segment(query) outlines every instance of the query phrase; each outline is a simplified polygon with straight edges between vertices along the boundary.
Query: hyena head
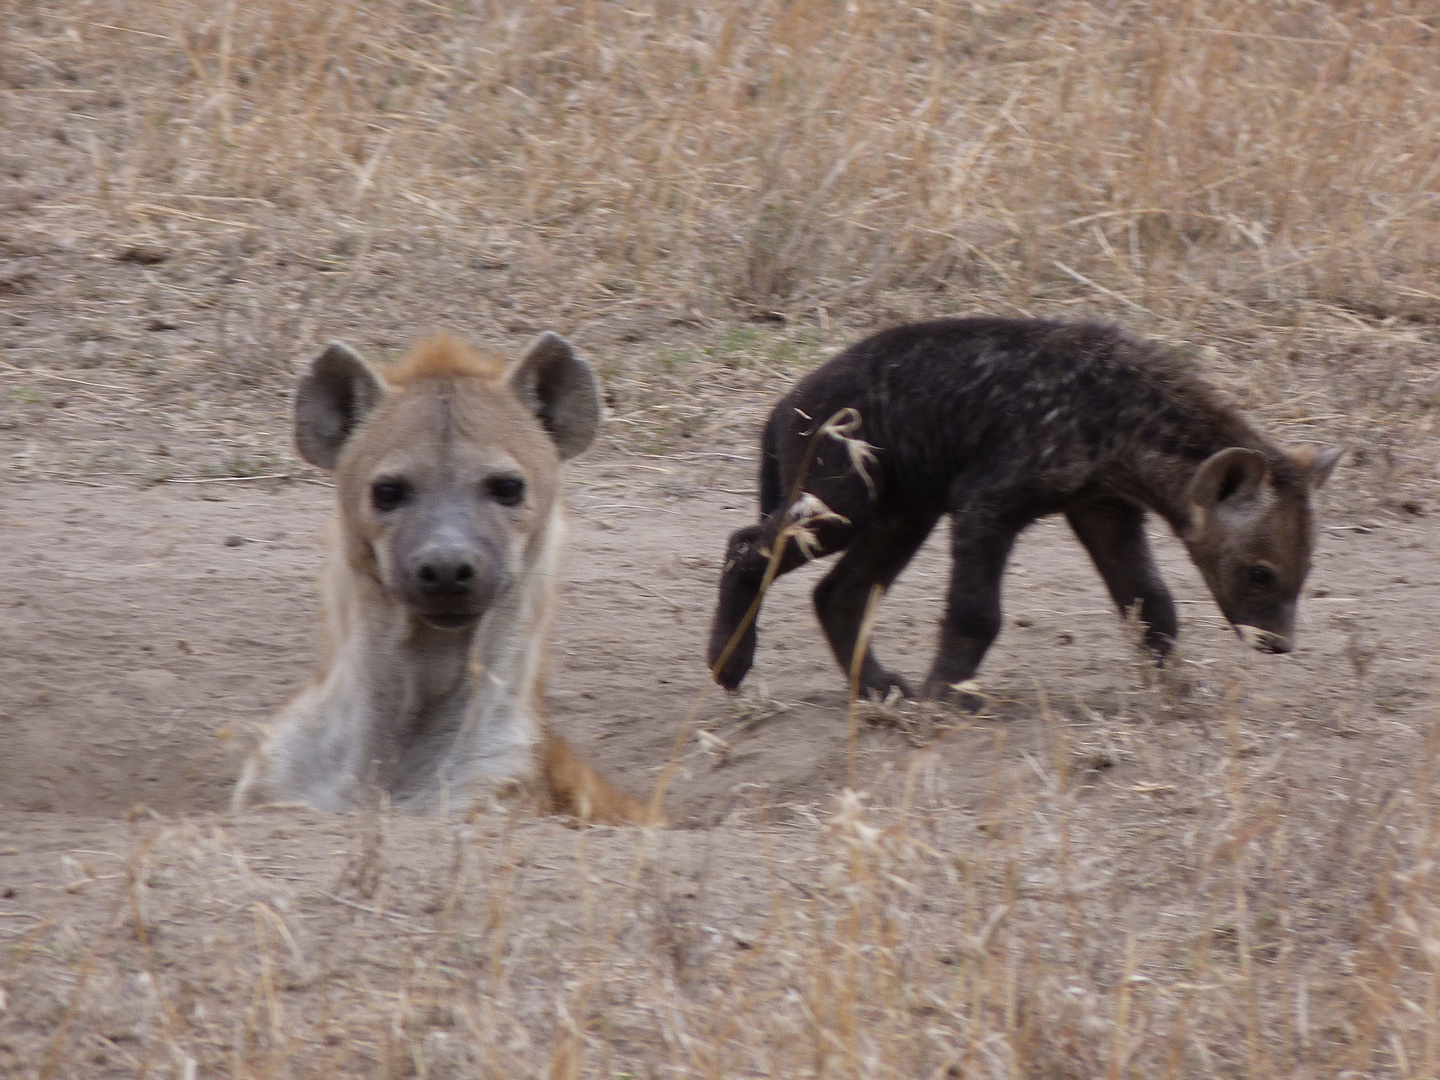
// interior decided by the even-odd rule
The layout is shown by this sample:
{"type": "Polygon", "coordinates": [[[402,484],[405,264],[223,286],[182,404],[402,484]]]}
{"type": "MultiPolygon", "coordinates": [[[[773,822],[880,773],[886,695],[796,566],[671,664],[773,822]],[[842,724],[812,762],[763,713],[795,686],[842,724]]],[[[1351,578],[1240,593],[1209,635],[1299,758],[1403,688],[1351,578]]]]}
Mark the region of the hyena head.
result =
{"type": "Polygon", "coordinates": [[[1315,532],[1311,494],[1327,480],[1341,452],[1337,449],[1308,448],[1274,462],[1258,450],[1232,446],[1213,455],[1201,464],[1186,490],[1191,522],[1182,537],[1222,611],[1246,643],[1263,652],[1284,653],[1293,649],[1297,599],[1309,570],[1315,532]]]}
{"type": "Polygon", "coordinates": [[[583,451],[593,439],[601,410],[594,373],[563,338],[548,332],[537,339],[521,359],[509,365],[443,337],[420,343],[397,368],[378,376],[348,347],[334,343],[312,362],[299,383],[295,409],[295,440],[306,461],[334,472],[346,553],[353,569],[371,578],[422,622],[445,630],[471,627],[508,589],[544,537],[555,505],[560,462],[583,451]]]}

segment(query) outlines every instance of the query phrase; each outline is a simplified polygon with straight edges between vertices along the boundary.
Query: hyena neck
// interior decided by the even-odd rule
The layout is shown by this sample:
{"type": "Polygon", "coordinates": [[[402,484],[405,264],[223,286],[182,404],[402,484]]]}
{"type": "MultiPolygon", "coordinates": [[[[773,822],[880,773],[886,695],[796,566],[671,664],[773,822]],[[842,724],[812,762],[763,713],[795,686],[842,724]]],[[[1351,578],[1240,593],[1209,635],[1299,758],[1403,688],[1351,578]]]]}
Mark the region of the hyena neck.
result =
{"type": "Polygon", "coordinates": [[[533,705],[494,673],[506,673],[503,640],[517,635],[505,634],[505,596],[480,623],[461,629],[440,629],[424,623],[399,604],[366,629],[364,647],[344,653],[330,680],[329,707],[350,717],[345,726],[360,738],[356,763],[375,770],[372,780],[399,802],[413,804],[438,788],[448,799],[464,799],[473,794],[461,789],[484,776],[518,775],[540,735],[533,705]],[[458,759],[468,762],[467,768],[452,767],[458,759]]]}
{"type": "Polygon", "coordinates": [[[510,586],[475,625],[455,631],[424,624],[370,575],[353,575],[351,589],[332,595],[333,664],[325,680],[320,712],[343,717],[342,725],[356,741],[351,756],[359,769],[379,766],[376,781],[398,801],[425,810],[437,790],[452,806],[483,795],[483,784],[495,779],[522,780],[529,778],[542,735],[539,712],[539,678],[559,529],[548,529],[510,586]],[[367,618],[355,617],[362,608],[373,613],[367,618]],[[352,606],[345,597],[360,597],[352,606]]]}
{"type": "Polygon", "coordinates": [[[540,709],[541,671],[549,613],[550,584],[557,570],[556,554],[563,528],[554,520],[537,539],[535,551],[513,584],[479,622],[472,642],[467,669],[471,689],[464,707],[463,720],[438,767],[439,787],[464,799],[475,796],[474,783],[496,777],[522,781],[533,778],[536,751],[542,737],[540,709]]]}
{"type": "Polygon", "coordinates": [[[442,629],[427,624],[407,612],[403,614],[405,629],[397,645],[394,669],[399,676],[393,687],[402,699],[395,703],[398,712],[410,714],[413,729],[426,729],[443,723],[443,716],[463,706],[470,693],[472,654],[478,627],[474,625],[458,629],[442,629]]]}
{"type": "Polygon", "coordinates": [[[375,761],[405,765],[419,756],[431,756],[462,723],[472,681],[470,657],[476,627],[453,630],[436,629],[419,621],[400,604],[393,603],[385,618],[362,628],[359,648],[341,649],[337,670],[332,671],[330,708],[352,715],[347,725],[371,745],[364,756],[375,761]]]}

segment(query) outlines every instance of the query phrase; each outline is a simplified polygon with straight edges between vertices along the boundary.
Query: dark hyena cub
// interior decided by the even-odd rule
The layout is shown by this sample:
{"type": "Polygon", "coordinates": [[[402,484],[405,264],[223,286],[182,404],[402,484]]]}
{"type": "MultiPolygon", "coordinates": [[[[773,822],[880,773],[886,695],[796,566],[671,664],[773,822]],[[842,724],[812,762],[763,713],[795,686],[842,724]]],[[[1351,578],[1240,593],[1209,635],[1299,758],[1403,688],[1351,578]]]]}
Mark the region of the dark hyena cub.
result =
{"type": "MultiPolygon", "coordinates": [[[[731,535],[707,655],[716,679],[728,689],[738,686],[754,661],[756,625],[741,626],[757,598],[773,546],[792,518],[792,499],[809,492],[836,514],[815,520],[812,546],[786,542],[776,571],[783,574],[818,556],[846,552],[813,593],[818,616],[838,662],[848,672],[872,586],[889,587],[944,513],[952,516],[952,575],[936,658],[922,690],[925,697],[947,696],[974,674],[1001,627],[1001,578],[1017,533],[1042,516],[1064,512],[1123,613],[1138,603],[1148,644],[1163,656],[1177,634],[1176,606],[1154,562],[1143,525],[1147,507],[1162,516],[1184,542],[1226,617],[1254,648],[1278,654],[1292,649],[1297,598],[1309,568],[1314,535],[1311,495],[1328,477],[1341,451],[1307,448],[1290,454],[1273,445],[1180,359],[1104,325],[970,317],[891,328],[852,346],[806,377],[774,408],[763,434],[760,482],[761,522],[731,535]],[[846,409],[859,415],[848,431],[874,449],[868,467],[843,440],[820,428],[846,409]]],[[[913,691],[866,650],[860,674],[861,691],[913,691]]]]}

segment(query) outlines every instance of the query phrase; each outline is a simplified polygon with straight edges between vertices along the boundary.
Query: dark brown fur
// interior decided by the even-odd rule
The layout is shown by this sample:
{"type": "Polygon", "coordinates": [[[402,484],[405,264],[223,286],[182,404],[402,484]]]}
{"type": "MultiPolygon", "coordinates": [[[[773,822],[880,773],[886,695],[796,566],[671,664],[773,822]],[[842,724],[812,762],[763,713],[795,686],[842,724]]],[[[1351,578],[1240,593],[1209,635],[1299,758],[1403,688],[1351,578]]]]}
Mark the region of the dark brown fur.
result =
{"type": "MultiPolygon", "coordinates": [[[[774,408],[762,436],[761,521],[731,536],[707,655],[717,681],[733,690],[753,663],[757,628],[745,618],[758,605],[762,579],[800,493],[810,493],[844,519],[817,521],[812,552],[785,542],[776,570],[782,575],[813,557],[846,552],[815,590],[815,609],[839,664],[848,672],[872,586],[890,586],[944,514],[951,516],[953,568],[938,650],[923,691],[926,697],[947,696],[973,675],[1001,627],[1000,581],[1016,535],[1041,516],[1064,512],[1123,613],[1138,604],[1149,645],[1163,656],[1178,632],[1175,604],[1156,567],[1143,527],[1147,508],[1162,516],[1182,538],[1225,615],[1249,643],[1268,652],[1291,648],[1296,600],[1309,568],[1314,530],[1310,498],[1339,458],[1336,450],[1285,452],[1268,441],[1181,359],[1108,326],[973,317],[895,327],[854,345],[800,381],[774,408]],[[854,446],[820,428],[847,409],[859,414],[852,435],[873,448],[874,464],[858,469],[854,446]]],[[[862,691],[912,690],[867,649],[860,672],[862,691]]]]}

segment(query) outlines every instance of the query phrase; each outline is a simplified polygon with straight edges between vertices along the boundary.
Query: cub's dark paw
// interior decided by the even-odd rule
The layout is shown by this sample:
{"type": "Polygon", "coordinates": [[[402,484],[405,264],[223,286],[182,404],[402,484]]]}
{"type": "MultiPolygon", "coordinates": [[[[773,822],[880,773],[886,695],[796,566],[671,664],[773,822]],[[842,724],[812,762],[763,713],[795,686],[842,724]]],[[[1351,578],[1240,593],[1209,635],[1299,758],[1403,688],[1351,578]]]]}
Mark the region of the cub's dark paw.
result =
{"type": "Polygon", "coordinates": [[[987,701],[986,697],[978,692],[973,679],[956,683],[947,683],[927,682],[924,692],[924,699],[953,706],[969,712],[978,712],[984,707],[987,701]]]}
{"type": "Polygon", "coordinates": [[[861,684],[861,695],[875,698],[883,702],[890,700],[896,692],[904,698],[913,699],[917,696],[913,687],[903,676],[882,669],[873,675],[867,675],[861,684]]]}

